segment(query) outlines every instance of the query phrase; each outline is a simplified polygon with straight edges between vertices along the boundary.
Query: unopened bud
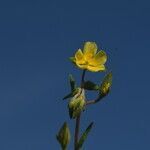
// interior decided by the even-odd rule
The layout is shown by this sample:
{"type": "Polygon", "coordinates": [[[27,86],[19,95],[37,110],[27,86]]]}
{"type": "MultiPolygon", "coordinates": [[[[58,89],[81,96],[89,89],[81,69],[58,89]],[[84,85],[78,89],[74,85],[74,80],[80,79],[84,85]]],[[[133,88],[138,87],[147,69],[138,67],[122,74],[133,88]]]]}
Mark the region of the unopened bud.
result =
{"type": "Polygon", "coordinates": [[[106,96],[109,92],[112,84],[112,73],[108,73],[105,77],[101,85],[100,86],[100,93],[102,96],[106,96]]]}
{"type": "Polygon", "coordinates": [[[57,135],[56,136],[56,137],[62,148],[62,150],[66,150],[68,143],[69,145],[70,139],[70,131],[68,126],[66,122],[65,122],[61,128],[60,129],[57,135]]]}
{"type": "Polygon", "coordinates": [[[68,105],[70,118],[74,118],[73,119],[77,117],[78,117],[81,112],[82,111],[83,111],[85,104],[85,96],[84,89],[79,88],[79,90],[77,94],[71,99],[68,105]]]}

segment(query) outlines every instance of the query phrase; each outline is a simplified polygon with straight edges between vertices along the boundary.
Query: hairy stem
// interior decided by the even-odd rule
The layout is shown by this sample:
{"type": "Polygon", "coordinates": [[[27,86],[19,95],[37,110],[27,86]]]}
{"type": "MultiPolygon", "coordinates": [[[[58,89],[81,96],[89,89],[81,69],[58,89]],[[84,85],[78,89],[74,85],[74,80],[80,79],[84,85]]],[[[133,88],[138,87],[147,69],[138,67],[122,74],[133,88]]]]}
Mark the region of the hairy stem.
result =
{"type": "MultiPolygon", "coordinates": [[[[74,150],[78,150],[77,147],[78,140],[79,136],[80,128],[80,124],[81,112],[80,114],[76,119],[75,131],[74,138],[74,150]]],[[[81,88],[83,88],[84,80],[86,70],[83,70],[83,71],[81,79],[81,88]]]]}

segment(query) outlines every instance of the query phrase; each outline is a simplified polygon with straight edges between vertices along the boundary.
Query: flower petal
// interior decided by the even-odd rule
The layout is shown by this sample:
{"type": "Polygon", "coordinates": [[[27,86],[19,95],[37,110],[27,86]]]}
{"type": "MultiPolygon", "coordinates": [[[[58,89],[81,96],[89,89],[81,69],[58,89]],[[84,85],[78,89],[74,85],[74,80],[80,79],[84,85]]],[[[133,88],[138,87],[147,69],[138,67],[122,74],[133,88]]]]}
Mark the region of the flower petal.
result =
{"type": "Polygon", "coordinates": [[[94,58],[95,53],[96,55],[97,50],[97,46],[95,42],[85,42],[83,52],[86,60],[91,59],[93,56],[94,58]]]}
{"type": "Polygon", "coordinates": [[[88,65],[86,64],[80,64],[76,63],[77,67],[81,69],[87,69],[88,65]]]}
{"type": "Polygon", "coordinates": [[[105,52],[101,50],[102,51],[100,51],[96,54],[94,58],[89,61],[89,64],[93,66],[96,66],[105,64],[105,63],[107,60],[107,56],[105,52]]]}
{"type": "Polygon", "coordinates": [[[103,65],[96,66],[92,66],[88,65],[87,70],[88,70],[92,72],[104,71],[105,70],[105,66],[103,65]]]}
{"type": "Polygon", "coordinates": [[[84,56],[81,50],[80,48],[75,54],[75,57],[76,61],[75,59],[76,63],[80,64],[84,64],[85,62],[84,56]]]}

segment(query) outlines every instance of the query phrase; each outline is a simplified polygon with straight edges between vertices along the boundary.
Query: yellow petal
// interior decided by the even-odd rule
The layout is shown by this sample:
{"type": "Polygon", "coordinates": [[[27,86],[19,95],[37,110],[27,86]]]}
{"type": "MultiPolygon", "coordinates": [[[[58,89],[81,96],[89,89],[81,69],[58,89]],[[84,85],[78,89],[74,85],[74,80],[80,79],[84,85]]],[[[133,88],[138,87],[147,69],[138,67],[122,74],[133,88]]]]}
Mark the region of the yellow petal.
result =
{"type": "Polygon", "coordinates": [[[81,69],[87,69],[88,65],[86,64],[82,64],[76,63],[77,67],[81,69]]]}
{"type": "Polygon", "coordinates": [[[89,64],[93,66],[96,66],[105,64],[105,63],[107,60],[107,56],[105,52],[101,50],[101,51],[98,52],[93,59],[89,60],[89,64]]]}
{"type": "Polygon", "coordinates": [[[103,71],[105,70],[105,66],[103,65],[96,66],[92,66],[88,65],[87,70],[94,72],[103,71]]]}
{"type": "Polygon", "coordinates": [[[75,54],[75,57],[76,61],[75,59],[76,63],[80,64],[84,64],[85,62],[84,56],[81,50],[80,48],[75,54]]]}
{"type": "Polygon", "coordinates": [[[84,48],[83,52],[86,60],[91,59],[93,56],[94,58],[95,53],[96,55],[97,50],[97,46],[95,42],[85,42],[84,47],[84,48]]]}

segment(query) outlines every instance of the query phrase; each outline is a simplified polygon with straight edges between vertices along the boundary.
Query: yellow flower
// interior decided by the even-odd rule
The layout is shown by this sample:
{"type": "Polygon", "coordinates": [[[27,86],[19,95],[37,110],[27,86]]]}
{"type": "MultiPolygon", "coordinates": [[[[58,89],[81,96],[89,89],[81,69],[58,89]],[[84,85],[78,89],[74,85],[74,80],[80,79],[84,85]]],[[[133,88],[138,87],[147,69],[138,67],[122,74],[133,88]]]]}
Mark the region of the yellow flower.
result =
{"type": "Polygon", "coordinates": [[[74,57],[71,57],[71,59],[77,66],[78,67],[81,69],[85,69],[93,72],[103,71],[105,70],[105,66],[104,65],[107,59],[107,56],[105,52],[101,50],[97,53],[97,48],[98,50],[96,43],[94,42],[85,42],[84,46],[83,51],[80,49],[76,50],[78,51],[76,52],[74,57]]]}

